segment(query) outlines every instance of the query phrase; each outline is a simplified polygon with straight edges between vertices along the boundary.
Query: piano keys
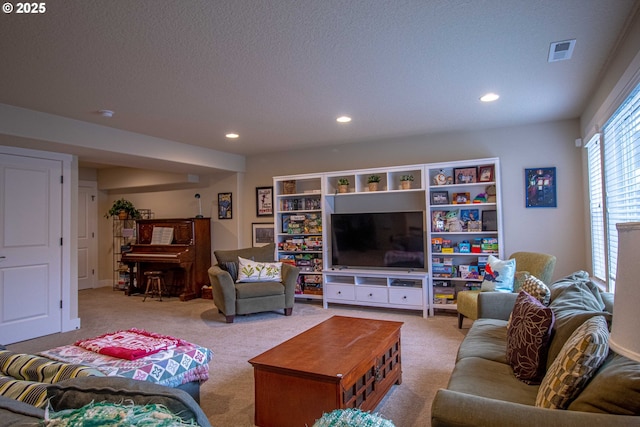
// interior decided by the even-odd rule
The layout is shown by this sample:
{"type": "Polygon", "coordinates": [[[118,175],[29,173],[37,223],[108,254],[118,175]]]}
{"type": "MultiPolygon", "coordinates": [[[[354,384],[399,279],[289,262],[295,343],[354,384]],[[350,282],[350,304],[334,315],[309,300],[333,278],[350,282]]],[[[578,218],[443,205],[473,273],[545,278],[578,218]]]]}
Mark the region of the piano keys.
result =
{"type": "Polygon", "coordinates": [[[160,219],[140,220],[136,221],[137,240],[136,244],[131,245],[131,250],[122,254],[122,262],[128,265],[131,277],[135,274],[135,286],[132,282],[127,292],[128,296],[134,293],[143,293],[146,285],[143,280],[145,270],[162,270],[171,273],[174,282],[182,274],[180,282],[182,287],[179,294],[180,301],[186,301],[200,296],[202,286],[209,285],[208,270],[211,265],[210,218],[187,218],[185,219],[160,219]],[[171,244],[151,244],[154,227],[173,227],[173,240],[171,244]]]}

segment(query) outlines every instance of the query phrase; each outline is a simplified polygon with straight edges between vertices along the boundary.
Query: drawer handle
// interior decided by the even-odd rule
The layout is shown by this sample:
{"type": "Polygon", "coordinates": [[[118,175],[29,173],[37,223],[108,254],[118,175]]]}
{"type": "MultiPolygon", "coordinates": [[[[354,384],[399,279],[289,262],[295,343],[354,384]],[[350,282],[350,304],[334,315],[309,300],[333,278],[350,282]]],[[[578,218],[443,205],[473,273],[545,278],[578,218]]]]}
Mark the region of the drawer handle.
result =
{"type": "Polygon", "coordinates": [[[337,294],[340,295],[341,293],[341,291],[338,291],[337,294]]]}
{"type": "Polygon", "coordinates": [[[373,294],[371,293],[370,292],[369,297],[373,297],[373,294]]]}
{"type": "Polygon", "coordinates": [[[403,299],[406,300],[407,298],[407,296],[403,296],[403,299]]]}

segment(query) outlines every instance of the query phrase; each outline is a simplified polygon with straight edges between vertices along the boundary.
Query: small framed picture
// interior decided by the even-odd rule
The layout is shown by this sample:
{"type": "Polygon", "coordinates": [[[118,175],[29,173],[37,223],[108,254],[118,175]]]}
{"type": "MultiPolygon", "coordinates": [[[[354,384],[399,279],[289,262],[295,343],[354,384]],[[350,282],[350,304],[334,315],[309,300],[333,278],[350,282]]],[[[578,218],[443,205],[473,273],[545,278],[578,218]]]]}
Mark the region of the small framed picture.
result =
{"type": "Polygon", "coordinates": [[[452,200],[452,204],[471,204],[470,193],[466,192],[464,193],[453,193],[452,200]]]}
{"type": "Polygon", "coordinates": [[[257,211],[256,214],[258,217],[263,216],[273,216],[274,212],[273,201],[273,186],[268,187],[256,187],[256,207],[257,211]]]}
{"type": "Polygon", "coordinates": [[[477,167],[472,167],[468,168],[454,168],[454,178],[455,184],[464,184],[473,183],[477,182],[477,167]]]}
{"type": "Polygon", "coordinates": [[[482,231],[497,231],[497,210],[482,210],[482,231]]]}
{"type": "Polygon", "coordinates": [[[431,204],[434,205],[443,205],[448,204],[450,203],[449,199],[449,195],[448,191],[432,191],[431,194],[431,204]]]}
{"type": "Polygon", "coordinates": [[[232,193],[218,193],[218,219],[232,219],[232,193]]]}
{"type": "Polygon", "coordinates": [[[460,219],[464,222],[466,223],[470,221],[478,221],[480,218],[479,209],[461,209],[460,212],[460,219]]]}
{"type": "Polygon", "coordinates": [[[446,217],[447,211],[432,211],[431,215],[432,225],[432,232],[445,232],[446,217]]]}
{"type": "Polygon", "coordinates": [[[478,181],[481,182],[493,182],[495,179],[495,170],[493,165],[487,165],[485,166],[479,166],[478,169],[478,181]]]}
{"type": "Polygon", "coordinates": [[[274,242],[274,223],[252,223],[252,247],[259,247],[267,245],[274,242]]]}

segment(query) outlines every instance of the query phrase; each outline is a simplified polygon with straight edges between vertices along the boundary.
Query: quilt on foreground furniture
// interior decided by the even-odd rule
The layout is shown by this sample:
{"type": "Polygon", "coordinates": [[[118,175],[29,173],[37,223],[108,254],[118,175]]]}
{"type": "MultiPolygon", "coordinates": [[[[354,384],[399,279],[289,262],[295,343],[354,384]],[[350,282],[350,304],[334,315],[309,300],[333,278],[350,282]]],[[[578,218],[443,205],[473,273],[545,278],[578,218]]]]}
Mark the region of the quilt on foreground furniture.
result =
{"type": "Polygon", "coordinates": [[[203,427],[212,427],[201,408],[189,394],[179,389],[161,386],[147,382],[118,377],[83,377],[69,379],[50,385],[46,392],[49,420],[44,409],[2,396],[0,396],[0,427],[56,425],[93,426],[118,425],[136,426],[148,426],[147,419],[130,418],[130,409],[134,406],[165,408],[158,419],[164,425],[191,425],[203,427]],[[112,414],[116,417],[129,417],[123,422],[117,423],[115,417],[106,422],[99,415],[85,410],[99,403],[101,406],[122,405],[128,407],[126,413],[112,414]],[[83,412],[83,420],[70,424],[64,424],[64,420],[54,420],[57,414],[78,414],[78,411],[83,412]]]}
{"type": "Polygon", "coordinates": [[[123,359],[101,354],[75,345],[62,346],[40,352],[39,355],[53,360],[90,366],[102,372],[107,376],[115,376],[146,381],[170,387],[175,387],[192,382],[205,382],[209,377],[209,363],[213,356],[212,350],[183,340],[181,345],[154,353],[144,357],[133,360],[123,359]]]}

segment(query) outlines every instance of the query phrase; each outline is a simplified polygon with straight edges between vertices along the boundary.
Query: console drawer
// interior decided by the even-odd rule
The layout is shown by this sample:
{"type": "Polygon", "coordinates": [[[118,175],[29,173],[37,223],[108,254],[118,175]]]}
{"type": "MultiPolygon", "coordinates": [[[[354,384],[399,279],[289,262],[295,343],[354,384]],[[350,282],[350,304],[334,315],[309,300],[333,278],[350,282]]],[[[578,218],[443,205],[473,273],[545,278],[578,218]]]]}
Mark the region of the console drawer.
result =
{"type": "Polygon", "coordinates": [[[355,291],[354,286],[344,285],[328,284],[328,283],[324,285],[324,294],[325,298],[335,300],[347,300],[351,301],[355,300],[355,291]]]}
{"type": "Polygon", "coordinates": [[[393,288],[393,287],[389,289],[389,302],[393,304],[422,307],[422,288],[400,287],[393,288]]]}
{"type": "Polygon", "coordinates": [[[356,290],[356,297],[357,301],[369,302],[382,303],[388,303],[388,288],[380,286],[381,287],[365,286],[358,286],[356,290]]]}

